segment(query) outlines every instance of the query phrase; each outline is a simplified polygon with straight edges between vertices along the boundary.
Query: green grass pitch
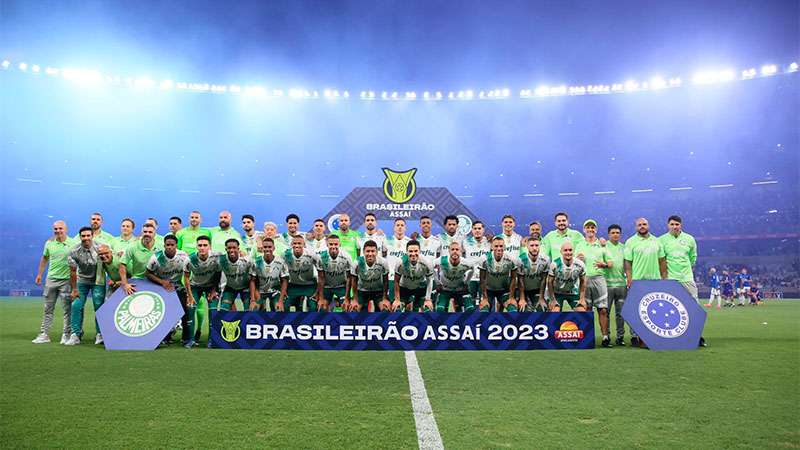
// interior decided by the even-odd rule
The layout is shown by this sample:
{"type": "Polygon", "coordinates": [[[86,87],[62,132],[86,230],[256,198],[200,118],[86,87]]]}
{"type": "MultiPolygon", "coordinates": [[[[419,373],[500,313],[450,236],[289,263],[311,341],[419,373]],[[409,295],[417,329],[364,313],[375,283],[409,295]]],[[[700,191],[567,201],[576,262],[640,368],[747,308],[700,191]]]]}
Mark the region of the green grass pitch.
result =
{"type": "MultiPolygon", "coordinates": [[[[417,441],[403,352],[348,352],[188,350],[175,346],[153,352],[110,352],[94,345],[91,307],[87,305],[87,334],[82,345],[70,348],[59,345],[60,316],[55,320],[51,344],[31,345],[41,319],[41,300],[0,298],[0,445],[4,448],[247,448],[415,448],[417,441]]],[[[629,347],[580,351],[478,352],[416,352],[445,448],[800,448],[800,301],[785,300],[754,307],[710,311],[705,333],[710,347],[690,352],[653,352],[629,347]]]]}

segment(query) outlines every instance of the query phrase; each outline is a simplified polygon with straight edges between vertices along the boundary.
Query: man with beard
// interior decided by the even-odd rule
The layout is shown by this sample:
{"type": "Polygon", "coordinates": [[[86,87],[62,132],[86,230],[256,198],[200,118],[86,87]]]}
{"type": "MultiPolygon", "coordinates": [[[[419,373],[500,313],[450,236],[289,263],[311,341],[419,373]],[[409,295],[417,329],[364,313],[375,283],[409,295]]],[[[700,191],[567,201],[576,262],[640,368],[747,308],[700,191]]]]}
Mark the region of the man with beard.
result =
{"type": "Polygon", "coordinates": [[[462,243],[464,238],[463,235],[458,234],[458,228],[459,220],[457,216],[453,215],[447,215],[443,222],[444,232],[439,234],[440,247],[439,250],[438,255],[445,255],[449,254],[449,247],[450,243],[455,242],[462,243]]]}
{"type": "Polygon", "coordinates": [[[469,282],[472,277],[473,267],[462,259],[462,246],[457,242],[452,242],[449,247],[449,254],[440,257],[438,265],[438,279],[436,307],[436,312],[447,312],[451,302],[455,311],[473,312],[476,306],[475,299],[469,292],[469,282]]]}
{"type": "Polygon", "coordinates": [[[374,312],[389,311],[391,307],[387,294],[390,269],[386,260],[377,255],[377,246],[374,241],[369,241],[364,244],[363,255],[359,256],[350,273],[353,296],[346,304],[346,310],[351,312],[368,311],[369,304],[372,304],[374,312]]]}
{"type": "MultiPolygon", "coordinates": [[[[194,344],[194,338],[195,332],[194,327],[195,309],[194,305],[188,305],[186,289],[182,283],[185,267],[188,262],[188,255],[184,252],[177,249],[177,238],[171,234],[167,234],[164,239],[164,249],[156,251],[148,261],[146,276],[148,280],[160,285],[168,292],[176,292],[184,312],[181,321],[182,335],[181,342],[187,348],[192,348],[194,344]]],[[[168,344],[171,339],[172,330],[162,343],[168,344]]]]}
{"type": "Polygon", "coordinates": [[[567,241],[572,241],[574,247],[574,243],[579,241],[583,238],[580,232],[569,228],[569,220],[566,212],[557,212],[554,217],[555,225],[556,229],[548,232],[541,241],[542,253],[553,261],[561,256],[560,250],[563,243],[567,241]]]}
{"type": "Polygon", "coordinates": [[[189,227],[183,228],[177,232],[176,236],[178,239],[178,249],[181,250],[190,255],[196,251],[197,238],[200,236],[205,236],[211,239],[211,232],[209,229],[201,227],[202,220],[200,212],[195,210],[190,213],[189,218],[189,227]]]}
{"type": "Polygon", "coordinates": [[[339,229],[331,232],[331,234],[338,236],[340,243],[340,249],[349,255],[352,260],[355,260],[358,255],[360,234],[358,231],[350,229],[350,219],[349,215],[345,213],[341,213],[339,216],[339,229]]]}
{"type": "Polygon", "coordinates": [[[262,241],[261,253],[255,259],[251,268],[250,277],[250,311],[264,311],[268,303],[271,312],[284,311],[284,303],[287,293],[289,274],[288,268],[284,260],[274,254],[275,248],[275,241],[269,237],[264,237],[262,241]]]}
{"type": "Polygon", "coordinates": [[[69,252],[75,245],[75,241],[67,235],[67,226],[64,221],[60,220],[53,223],[53,236],[45,242],[35,281],[36,285],[41,285],[43,271],[47,266],[47,274],[43,293],[44,301],[44,312],[39,335],[31,342],[35,344],[50,343],[49,331],[53,321],[56,302],[61,298],[63,313],[63,331],[60,344],[64,344],[69,339],[70,329],[70,314],[71,308],[69,252]]]}
{"type": "Polygon", "coordinates": [[[480,271],[480,279],[481,299],[479,307],[481,311],[490,311],[495,308],[498,312],[506,311],[511,312],[517,312],[517,303],[514,296],[517,288],[517,260],[508,255],[505,251],[506,244],[503,238],[495,235],[491,242],[492,251],[488,254],[479,267],[480,271]]]}
{"type": "Polygon", "coordinates": [[[105,298],[108,299],[121,285],[121,278],[119,273],[119,269],[121,258],[116,255],[107,244],[101,244],[98,249],[98,256],[100,260],[100,265],[97,277],[97,284],[105,284],[106,292],[105,298]]]}
{"type": "Polygon", "coordinates": [[[297,313],[303,311],[303,303],[307,302],[308,311],[317,311],[318,307],[315,297],[322,289],[319,283],[316,268],[318,264],[318,256],[307,253],[305,247],[305,239],[301,236],[293,236],[291,242],[291,249],[286,250],[283,258],[289,270],[289,280],[285,306],[285,311],[289,312],[292,306],[297,313]]]}
{"type": "MultiPolygon", "coordinates": [[[[637,234],[629,238],[625,243],[624,255],[626,279],[626,287],[629,291],[633,280],[655,280],[667,278],[667,270],[664,249],[656,237],[649,233],[649,224],[646,218],[638,218],[636,222],[637,234]]],[[[631,346],[642,346],[641,339],[632,333],[631,346]]]]}
{"type": "Polygon", "coordinates": [[[513,259],[518,259],[521,252],[522,244],[522,237],[514,231],[516,222],[514,217],[511,215],[505,215],[502,219],[502,224],[503,232],[496,237],[502,238],[505,245],[505,253],[513,259]]]}
{"type": "Polygon", "coordinates": [[[395,293],[392,311],[396,312],[404,310],[409,311],[433,311],[433,305],[431,299],[431,292],[434,280],[432,267],[420,258],[420,247],[418,241],[412,240],[407,243],[407,251],[398,262],[395,268],[395,281],[394,285],[395,293]]]}
{"type": "Polygon", "coordinates": [[[529,235],[532,236],[537,236],[535,235],[541,236],[542,232],[542,227],[540,222],[538,221],[532,221],[529,225],[529,235]]]}
{"type": "Polygon", "coordinates": [[[480,221],[475,221],[472,225],[472,233],[463,240],[463,247],[465,260],[464,262],[473,268],[472,277],[469,281],[469,291],[472,298],[476,300],[480,298],[481,294],[480,289],[480,272],[478,268],[486,258],[487,254],[491,252],[491,243],[484,235],[484,224],[480,221]]]}
{"type": "MultiPolygon", "coordinates": [[[[102,229],[103,218],[100,212],[93,212],[90,217],[90,227],[92,231],[92,242],[98,245],[103,243],[108,244],[113,246],[114,236],[102,229]]],[[[80,241],[80,235],[76,234],[72,239],[76,242],[80,241]]]]}
{"type": "MultiPolygon", "coordinates": [[[[196,246],[196,251],[190,255],[184,269],[184,284],[187,288],[187,307],[191,308],[196,305],[198,300],[203,297],[208,298],[208,310],[218,309],[218,294],[217,290],[221,276],[218,255],[211,252],[211,240],[208,236],[202,235],[197,237],[196,246]]],[[[200,331],[199,327],[195,333],[195,342],[199,341],[200,331]]]]}
{"type": "Polygon", "coordinates": [[[624,346],[625,322],[622,316],[622,311],[627,293],[624,263],[624,244],[620,241],[622,232],[621,228],[618,224],[613,224],[608,227],[608,240],[605,247],[610,261],[612,265],[605,269],[604,274],[608,290],[609,316],[611,307],[613,307],[614,311],[616,327],[616,345],[624,346]]]}
{"type": "Polygon", "coordinates": [[[322,252],[327,250],[327,242],[325,232],[325,222],[321,219],[316,219],[313,224],[311,232],[306,237],[307,249],[314,254],[318,255],[322,252]]]}
{"type": "Polygon", "coordinates": [[[353,261],[347,253],[340,251],[340,238],[333,234],[326,237],[327,245],[327,249],[318,254],[318,284],[323,290],[317,294],[319,311],[330,311],[337,307],[341,307],[344,303],[348,295],[350,288],[350,283],[349,274],[353,265],[353,261]]]}
{"type": "Polygon", "coordinates": [[[216,253],[221,255],[226,252],[226,242],[230,239],[234,239],[238,241],[241,246],[242,240],[240,233],[231,226],[231,213],[228,211],[223,211],[219,213],[219,225],[211,229],[211,234],[212,252],[216,253]]]}
{"type": "Polygon", "coordinates": [[[149,224],[153,226],[154,232],[153,238],[155,245],[155,249],[163,249],[164,241],[164,236],[157,233],[158,228],[158,224],[157,219],[151,217],[146,220],[145,224],[149,224]]]}
{"type": "MultiPolygon", "coordinates": [[[[70,279],[72,303],[70,312],[71,334],[65,345],[73,346],[81,343],[83,332],[84,307],[87,296],[91,295],[93,305],[95,312],[104,304],[105,286],[96,284],[98,264],[99,260],[98,253],[98,245],[93,242],[94,230],[90,227],[82,227],[79,232],[80,244],[71,249],[68,254],[68,261],[70,268],[70,279]]],[[[101,344],[103,340],[97,321],[95,319],[96,331],[96,337],[95,344],[101,344]]]]}
{"type": "Polygon", "coordinates": [[[246,310],[250,303],[251,297],[249,290],[250,274],[252,266],[250,256],[243,254],[240,248],[240,241],[234,238],[230,238],[225,242],[226,252],[219,256],[219,267],[222,274],[225,278],[226,282],[221,295],[220,310],[229,312],[238,297],[243,305],[242,310],[246,310]]]}
{"type": "Polygon", "coordinates": [[[182,219],[177,216],[171,216],[168,223],[169,234],[176,236],[178,232],[182,229],[182,219]]]}
{"type": "Polygon", "coordinates": [[[550,267],[550,260],[540,252],[540,241],[537,235],[533,235],[528,238],[526,243],[527,249],[520,257],[520,266],[518,272],[520,291],[519,310],[529,312],[547,312],[547,305],[544,293],[548,274],[550,267]]]}
{"type": "Polygon", "coordinates": [[[254,230],[255,222],[254,216],[250,214],[245,214],[241,217],[242,227],[244,233],[241,238],[241,252],[251,258],[255,257],[258,252],[258,248],[260,244],[260,235],[254,230]]]}
{"type": "Polygon", "coordinates": [[[153,225],[149,223],[145,223],[142,227],[140,239],[133,245],[127,249],[120,262],[119,269],[119,273],[121,281],[121,285],[127,295],[131,295],[136,291],[135,285],[130,283],[129,279],[144,279],[146,276],[148,262],[157,249],[154,239],[155,229],[153,225]]]}
{"type": "Polygon", "coordinates": [[[287,215],[285,220],[286,222],[287,231],[281,234],[284,243],[288,248],[292,247],[292,241],[294,237],[299,237],[303,238],[304,244],[305,247],[305,238],[299,230],[300,224],[300,217],[296,214],[292,213],[287,215]]]}
{"type": "Polygon", "coordinates": [[[137,239],[134,234],[135,230],[135,224],[133,220],[129,218],[124,218],[120,225],[120,236],[113,238],[112,242],[109,244],[117,257],[122,257],[129,246],[131,246],[137,239]]]}
{"type": "Polygon", "coordinates": [[[365,242],[372,240],[377,246],[377,251],[380,256],[386,257],[387,253],[387,249],[385,243],[385,235],[382,230],[377,228],[377,217],[372,213],[367,213],[364,218],[364,224],[365,230],[363,235],[359,238],[358,247],[358,255],[363,255],[363,249],[365,242]]]}
{"type": "Polygon", "coordinates": [[[407,245],[411,239],[405,235],[406,227],[406,219],[398,218],[394,220],[393,235],[386,239],[387,254],[386,261],[389,267],[390,272],[388,278],[388,297],[391,304],[395,299],[395,270],[399,262],[407,253],[407,245]]]}

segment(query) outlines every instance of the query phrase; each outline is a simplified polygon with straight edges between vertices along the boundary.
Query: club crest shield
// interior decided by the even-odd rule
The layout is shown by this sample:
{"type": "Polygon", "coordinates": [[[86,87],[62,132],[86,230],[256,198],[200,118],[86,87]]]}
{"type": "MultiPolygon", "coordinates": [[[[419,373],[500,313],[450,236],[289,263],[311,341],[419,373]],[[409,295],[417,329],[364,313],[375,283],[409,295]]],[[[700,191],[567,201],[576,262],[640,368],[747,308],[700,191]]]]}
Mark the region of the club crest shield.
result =
{"type": "Polygon", "coordinates": [[[413,198],[416,192],[416,183],[414,179],[417,169],[413,168],[404,172],[395,172],[388,168],[382,168],[386,178],[383,184],[383,192],[387,199],[394,203],[403,203],[407,202],[413,198]]]}

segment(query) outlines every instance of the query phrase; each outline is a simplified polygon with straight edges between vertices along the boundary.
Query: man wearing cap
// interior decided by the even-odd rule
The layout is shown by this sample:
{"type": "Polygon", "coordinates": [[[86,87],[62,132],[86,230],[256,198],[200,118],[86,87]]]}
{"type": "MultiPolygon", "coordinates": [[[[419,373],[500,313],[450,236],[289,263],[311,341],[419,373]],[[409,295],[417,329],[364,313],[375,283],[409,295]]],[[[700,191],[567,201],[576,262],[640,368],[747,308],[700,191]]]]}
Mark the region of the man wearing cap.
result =
{"type": "Polygon", "coordinates": [[[602,347],[611,347],[609,333],[608,308],[608,293],[604,274],[604,270],[614,266],[605,248],[600,242],[596,235],[597,224],[595,220],[587,219],[583,225],[585,238],[576,242],[577,257],[584,262],[586,273],[586,288],[585,297],[587,305],[587,310],[597,309],[602,336],[602,347]]]}
{"type": "MultiPolygon", "coordinates": [[[[622,316],[622,311],[627,293],[625,272],[624,267],[624,245],[621,241],[622,229],[618,224],[613,224],[608,227],[608,240],[605,246],[609,260],[612,264],[604,272],[608,293],[609,316],[611,307],[614,306],[616,327],[616,338],[615,345],[624,346],[625,322],[622,316]]],[[[631,330],[632,335],[635,333],[631,330]]]]}

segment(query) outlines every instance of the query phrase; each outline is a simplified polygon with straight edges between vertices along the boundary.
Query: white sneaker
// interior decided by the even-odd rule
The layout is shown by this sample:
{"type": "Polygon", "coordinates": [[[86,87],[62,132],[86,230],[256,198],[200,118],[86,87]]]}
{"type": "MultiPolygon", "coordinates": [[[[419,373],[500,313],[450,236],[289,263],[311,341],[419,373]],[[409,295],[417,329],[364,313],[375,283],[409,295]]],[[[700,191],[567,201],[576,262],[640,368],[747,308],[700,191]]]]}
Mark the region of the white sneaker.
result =
{"type": "Polygon", "coordinates": [[[103,344],[104,341],[102,335],[98,333],[96,336],[95,343],[95,345],[103,344]]]}
{"type": "Polygon", "coordinates": [[[33,341],[32,339],[32,343],[37,344],[50,343],[51,341],[48,335],[43,333],[40,333],[33,341]]]}
{"type": "Polygon", "coordinates": [[[65,343],[65,345],[70,346],[78,345],[81,343],[80,339],[77,334],[73,333],[70,337],[65,343]]]}
{"type": "Polygon", "coordinates": [[[66,334],[62,334],[60,342],[61,345],[67,344],[66,343],[69,339],[69,335],[65,333],[66,334]]]}

